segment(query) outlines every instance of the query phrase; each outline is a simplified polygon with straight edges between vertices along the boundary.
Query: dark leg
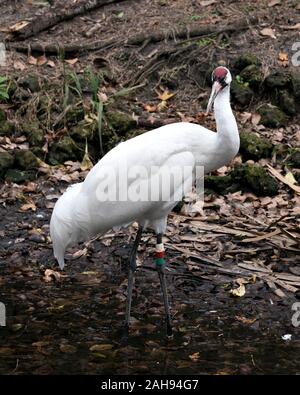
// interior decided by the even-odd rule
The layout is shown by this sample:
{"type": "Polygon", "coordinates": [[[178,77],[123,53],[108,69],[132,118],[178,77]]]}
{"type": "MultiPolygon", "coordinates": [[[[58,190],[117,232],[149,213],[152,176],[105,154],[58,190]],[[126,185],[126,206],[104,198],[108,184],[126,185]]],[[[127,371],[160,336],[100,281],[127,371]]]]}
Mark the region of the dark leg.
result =
{"type": "Polygon", "coordinates": [[[132,299],[132,292],[134,281],[134,275],[136,268],[136,255],[139,244],[139,243],[141,239],[143,229],[141,226],[138,230],[129,258],[128,282],[127,295],[126,307],[125,326],[125,330],[128,335],[129,327],[130,315],[132,299]]]}
{"type": "MultiPolygon", "coordinates": [[[[171,337],[173,333],[172,330],[171,320],[170,315],[168,299],[166,283],[165,272],[165,265],[164,260],[158,259],[156,261],[156,265],[158,273],[162,291],[165,311],[166,327],[167,336],[171,337]]],[[[157,237],[157,244],[161,244],[162,242],[162,234],[158,234],[157,237]]]]}

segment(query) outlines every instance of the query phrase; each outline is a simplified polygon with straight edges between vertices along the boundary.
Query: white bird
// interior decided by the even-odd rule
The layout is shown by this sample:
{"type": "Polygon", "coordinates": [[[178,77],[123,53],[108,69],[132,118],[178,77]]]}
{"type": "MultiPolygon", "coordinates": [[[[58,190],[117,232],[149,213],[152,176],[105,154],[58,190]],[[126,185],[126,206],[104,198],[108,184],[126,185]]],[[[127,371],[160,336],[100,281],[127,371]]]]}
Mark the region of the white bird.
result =
{"type": "Polygon", "coordinates": [[[64,266],[64,257],[66,248],[96,235],[105,233],[112,228],[126,226],[134,222],[138,223],[139,227],[129,259],[128,286],[126,309],[125,327],[128,333],[134,275],[136,268],[136,254],[144,228],[152,228],[157,235],[156,262],[163,295],[168,336],[172,334],[171,322],[164,271],[165,264],[162,237],[166,229],[167,217],[169,213],[188,191],[185,185],[187,181],[195,180],[195,166],[204,166],[205,173],[218,169],[232,160],[239,150],[239,136],[237,124],[230,105],[230,85],[232,78],[229,70],[224,67],[217,67],[212,74],[212,90],[208,104],[207,111],[211,110],[214,104],[217,133],[196,124],[184,122],[166,125],[133,138],[118,145],[106,154],[91,170],[84,181],[68,188],[55,204],[50,223],[50,231],[55,256],[62,270],[64,266]],[[193,171],[176,181],[170,187],[170,199],[162,197],[164,185],[156,183],[154,188],[155,198],[137,200],[126,196],[121,197],[117,194],[127,192],[131,189],[131,195],[142,190],[149,192],[149,185],[157,175],[162,175],[164,170],[176,167],[180,169],[189,168],[193,171]],[[105,194],[110,193],[110,199],[102,199],[105,194]],[[143,171],[136,171],[137,167],[143,171]],[[154,168],[154,173],[149,171],[154,168]]]}

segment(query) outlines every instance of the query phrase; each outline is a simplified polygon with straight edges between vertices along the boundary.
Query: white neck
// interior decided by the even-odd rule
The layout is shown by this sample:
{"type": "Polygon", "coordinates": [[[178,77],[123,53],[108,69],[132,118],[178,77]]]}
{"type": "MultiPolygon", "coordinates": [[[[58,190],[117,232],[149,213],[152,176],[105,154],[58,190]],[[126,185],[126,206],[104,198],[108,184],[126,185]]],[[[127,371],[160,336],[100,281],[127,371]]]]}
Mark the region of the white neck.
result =
{"type": "Polygon", "coordinates": [[[234,157],[238,151],[240,142],[237,124],[233,113],[231,108],[230,101],[230,88],[231,87],[227,86],[220,92],[215,99],[214,104],[214,112],[216,121],[217,131],[217,140],[221,147],[225,157],[230,156],[234,157]]]}

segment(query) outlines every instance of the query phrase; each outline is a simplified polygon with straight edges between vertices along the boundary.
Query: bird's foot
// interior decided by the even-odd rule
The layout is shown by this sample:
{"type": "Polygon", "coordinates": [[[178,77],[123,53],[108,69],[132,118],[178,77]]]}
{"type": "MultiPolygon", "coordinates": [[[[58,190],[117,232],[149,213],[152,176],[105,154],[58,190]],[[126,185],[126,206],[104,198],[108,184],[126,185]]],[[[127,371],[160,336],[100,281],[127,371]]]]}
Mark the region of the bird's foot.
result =
{"type": "Polygon", "coordinates": [[[173,331],[172,327],[170,323],[167,323],[166,328],[166,337],[169,341],[170,340],[173,338],[173,331]]]}

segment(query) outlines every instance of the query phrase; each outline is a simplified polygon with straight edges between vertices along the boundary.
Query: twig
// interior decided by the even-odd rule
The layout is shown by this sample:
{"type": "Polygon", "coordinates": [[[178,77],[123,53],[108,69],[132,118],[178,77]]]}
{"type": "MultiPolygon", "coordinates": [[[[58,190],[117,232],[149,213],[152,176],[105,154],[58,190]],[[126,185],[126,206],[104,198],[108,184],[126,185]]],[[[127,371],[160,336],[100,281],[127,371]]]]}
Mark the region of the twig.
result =
{"type": "Polygon", "coordinates": [[[275,169],[270,165],[268,163],[267,166],[269,170],[269,172],[279,180],[290,187],[292,189],[297,193],[300,194],[300,186],[295,185],[290,182],[275,169]]]}

